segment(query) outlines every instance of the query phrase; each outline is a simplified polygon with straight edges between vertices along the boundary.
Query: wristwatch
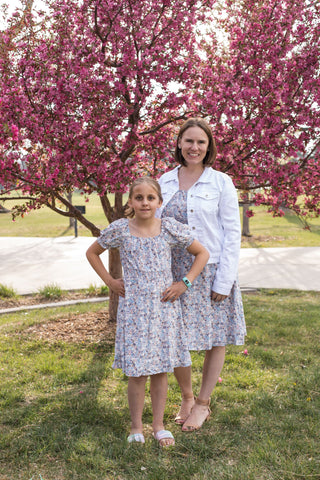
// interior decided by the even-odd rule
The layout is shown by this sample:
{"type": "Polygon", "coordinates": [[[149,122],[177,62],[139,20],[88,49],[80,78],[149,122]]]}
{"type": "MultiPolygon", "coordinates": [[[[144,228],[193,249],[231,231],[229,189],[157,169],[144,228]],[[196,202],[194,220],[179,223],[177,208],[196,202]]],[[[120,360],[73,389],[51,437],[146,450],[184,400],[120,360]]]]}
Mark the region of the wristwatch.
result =
{"type": "Polygon", "coordinates": [[[193,285],[192,284],[188,279],[187,277],[183,277],[182,280],[187,287],[188,288],[189,288],[193,285]]]}

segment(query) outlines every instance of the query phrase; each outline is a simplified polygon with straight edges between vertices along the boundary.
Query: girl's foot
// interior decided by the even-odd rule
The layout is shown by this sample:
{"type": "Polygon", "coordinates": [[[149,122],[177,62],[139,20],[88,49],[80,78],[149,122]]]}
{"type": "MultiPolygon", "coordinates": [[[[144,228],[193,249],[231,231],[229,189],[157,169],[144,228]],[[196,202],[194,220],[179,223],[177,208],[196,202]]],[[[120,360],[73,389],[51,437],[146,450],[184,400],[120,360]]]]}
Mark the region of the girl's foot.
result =
{"type": "Polygon", "coordinates": [[[204,401],[196,397],[195,403],[193,407],[189,416],[182,426],[182,431],[187,432],[191,432],[200,429],[204,422],[208,420],[210,416],[211,412],[210,407],[209,409],[210,400],[204,401]]]}
{"type": "Polygon", "coordinates": [[[195,401],[195,399],[193,395],[188,395],[190,396],[182,396],[181,405],[180,409],[175,419],[175,423],[181,425],[183,425],[190,414],[195,401]]]}
{"type": "Polygon", "coordinates": [[[134,434],[130,434],[127,438],[127,442],[130,443],[145,443],[145,439],[143,434],[141,433],[132,433],[134,434]]]}
{"type": "Polygon", "coordinates": [[[176,443],[175,442],[174,438],[171,432],[167,430],[158,430],[157,432],[153,433],[154,438],[157,440],[160,447],[167,447],[172,446],[176,443]]]}

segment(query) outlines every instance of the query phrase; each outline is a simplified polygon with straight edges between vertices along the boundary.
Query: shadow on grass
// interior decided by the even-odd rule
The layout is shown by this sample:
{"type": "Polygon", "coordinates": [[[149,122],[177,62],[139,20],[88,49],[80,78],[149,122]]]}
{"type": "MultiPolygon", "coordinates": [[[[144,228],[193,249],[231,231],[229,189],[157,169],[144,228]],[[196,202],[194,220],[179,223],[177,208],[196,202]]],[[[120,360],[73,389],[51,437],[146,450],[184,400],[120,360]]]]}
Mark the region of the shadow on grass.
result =
{"type": "MultiPolygon", "coordinates": [[[[283,218],[289,223],[294,225],[298,228],[305,229],[305,225],[303,222],[296,214],[289,210],[286,210],[285,216],[283,218]]],[[[310,225],[308,221],[307,223],[309,224],[310,230],[311,232],[315,234],[320,235],[320,226],[314,225],[310,225]]]]}
{"type": "MultiPolygon", "coordinates": [[[[56,462],[57,471],[65,463],[64,469],[79,473],[79,478],[86,478],[86,469],[93,467],[97,468],[97,462],[103,453],[113,456],[120,454],[125,436],[123,425],[128,423],[129,416],[127,407],[125,409],[126,396],[124,392],[114,392],[110,396],[104,385],[114,385],[112,365],[113,358],[112,345],[105,344],[98,347],[86,369],[80,373],[75,381],[59,385],[59,379],[54,377],[53,382],[58,384],[55,389],[50,387],[51,392],[47,394],[25,395],[22,390],[11,403],[4,421],[5,432],[10,440],[5,457],[0,456],[0,465],[3,460],[8,464],[13,464],[19,472],[28,470],[28,475],[37,474],[33,467],[42,465],[46,471],[46,465],[50,464],[50,473],[56,462]]],[[[122,381],[117,379],[117,389],[122,384],[124,391],[126,387],[126,380],[124,376],[122,381]]],[[[57,358],[61,354],[61,343],[57,349],[57,358]]]]}

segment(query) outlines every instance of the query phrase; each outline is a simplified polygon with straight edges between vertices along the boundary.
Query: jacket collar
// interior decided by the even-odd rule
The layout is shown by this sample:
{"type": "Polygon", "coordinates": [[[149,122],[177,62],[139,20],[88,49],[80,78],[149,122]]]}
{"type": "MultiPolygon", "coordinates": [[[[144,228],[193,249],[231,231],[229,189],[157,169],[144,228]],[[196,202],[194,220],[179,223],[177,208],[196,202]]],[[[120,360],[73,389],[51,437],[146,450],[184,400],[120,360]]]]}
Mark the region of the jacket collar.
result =
{"type": "MultiPolygon", "coordinates": [[[[210,167],[205,167],[205,168],[202,174],[196,183],[200,182],[203,183],[209,183],[212,179],[213,172],[214,170],[210,167]]],[[[164,183],[166,183],[174,180],[178,182],[178,171],[180,167],[180,165],[179,165],[165,174],[164,183]]]]}

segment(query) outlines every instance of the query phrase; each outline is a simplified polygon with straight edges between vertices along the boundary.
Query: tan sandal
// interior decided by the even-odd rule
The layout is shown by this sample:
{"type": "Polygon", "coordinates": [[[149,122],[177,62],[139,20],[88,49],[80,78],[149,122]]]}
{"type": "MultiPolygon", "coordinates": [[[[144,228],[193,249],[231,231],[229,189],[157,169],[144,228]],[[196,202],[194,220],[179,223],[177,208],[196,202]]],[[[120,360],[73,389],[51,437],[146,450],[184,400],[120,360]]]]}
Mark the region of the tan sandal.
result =
{"type": "MultiPolygon", "coordinates": [[[[188,414],[185,416],[181,416],[181,406],[179,411],[177,415],[174,420],[176,424],[181,425],[183,425],[186,420],[190,414],[193,406],[191,408],[189,414],[188,414]]],[[[189,400],[194,399],[195,401],[195,397],[193,395],[190,395],[186,396],[182,396],[182,400],[189,400]]]]}
{"type": "MultiPolygon", "coordinates": [[[[207,414],[203,421],[198,425],[186,425],[186,427],[183,423],[182,430],[184,432],[192,432],[198,430],[202,427],[203,423],[209,419],[211,412],[209,405],[210,405],[210,399],[206,401],[201,400],[198,398],[196,398],[195,401],[195,405],[206,406],[207,408],[207,414]]],[[[193,407],[191,411],[191,412],[188,418],[189,418],[192,413],[193,407]]]]}

